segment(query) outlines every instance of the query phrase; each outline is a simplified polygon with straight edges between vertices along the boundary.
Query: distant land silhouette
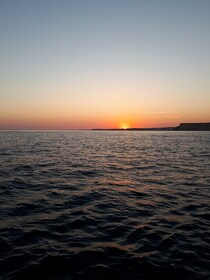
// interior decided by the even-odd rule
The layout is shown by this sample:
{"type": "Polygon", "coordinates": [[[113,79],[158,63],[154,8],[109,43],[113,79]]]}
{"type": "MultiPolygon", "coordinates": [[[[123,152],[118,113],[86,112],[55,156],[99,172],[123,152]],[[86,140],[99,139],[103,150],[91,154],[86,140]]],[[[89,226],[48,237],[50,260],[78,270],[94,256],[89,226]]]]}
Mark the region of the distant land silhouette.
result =
{"type": "Polygon", "coordinates": [[[179,126],[174,128],[174,130],[175,130],[182,131],[180,130],[189,131],[187,130],[192,131],[210,131],[210,123],[181,123],[179,126]]]}
{"type": "Polygon", "coordinates": [[[104,129],[100,128],[92,129],[93,130],[116,130],[125,131],[126,130],[131,131],[129,130],[136,131],[210,131],[210,122],[206,123],[180,123],[180,125],[176,127],[169,127],[151,128],[128,128],[124,129],[122,128],[104,129]]]}

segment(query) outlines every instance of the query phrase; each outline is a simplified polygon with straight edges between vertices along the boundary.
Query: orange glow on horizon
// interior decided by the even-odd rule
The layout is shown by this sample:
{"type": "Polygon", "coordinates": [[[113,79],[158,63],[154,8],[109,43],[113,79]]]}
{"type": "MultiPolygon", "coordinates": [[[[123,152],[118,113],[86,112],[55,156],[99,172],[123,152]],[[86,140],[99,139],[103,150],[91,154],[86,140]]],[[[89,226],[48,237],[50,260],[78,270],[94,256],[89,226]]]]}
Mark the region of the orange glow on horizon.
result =
{"type": "Polygon", "coordinates": [[[178,126],[182,122],[208,122],[209,120],[207,114],[199,115],[187,115],[181,114],[177,116],[173,113],[150,113],[142,112],[138,114],[135,112],[131,112],[128,110],[124,110],[127,112],[119,111],[113,112],[111,111],[106,114],[103,112],[91,112],[88,110],[84,112],[67,111],[67,109],[62,111],[60,106],[57,111],[52,109],[52,107],[48,110],[36,110],[36,108],[27,108],[27,110],[20,110],[20,108],[9,111],[0,111],[0,129],[68,129],[92,129],[96,128],[107,129],[113,129],[117,128],[124,129],[135,128],[170,127],[178,126]]]}

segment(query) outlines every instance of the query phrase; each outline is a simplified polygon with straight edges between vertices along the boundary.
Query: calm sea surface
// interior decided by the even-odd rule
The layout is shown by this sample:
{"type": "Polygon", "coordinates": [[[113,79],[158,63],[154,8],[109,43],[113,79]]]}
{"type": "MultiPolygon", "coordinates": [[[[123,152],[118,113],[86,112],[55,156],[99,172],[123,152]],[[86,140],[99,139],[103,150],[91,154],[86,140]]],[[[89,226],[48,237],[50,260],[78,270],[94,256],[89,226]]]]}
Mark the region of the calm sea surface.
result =
{"type": "Polygon", "coordinates": [[[210,132],[176,132],[110,131],[6,132],[0,131],[0,279],[115,279],[128,280],[145,279],[210,279],[210,132]]]}

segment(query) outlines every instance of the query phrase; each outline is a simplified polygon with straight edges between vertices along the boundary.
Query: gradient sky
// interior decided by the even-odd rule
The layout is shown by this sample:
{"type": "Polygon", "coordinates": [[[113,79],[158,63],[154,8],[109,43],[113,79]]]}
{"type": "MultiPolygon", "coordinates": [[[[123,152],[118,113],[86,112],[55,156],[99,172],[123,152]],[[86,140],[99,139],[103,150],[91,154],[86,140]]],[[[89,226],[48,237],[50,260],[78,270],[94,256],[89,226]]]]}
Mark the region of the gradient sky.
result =
{"type": "Polygon", "coordinates": [[[204,0],[65,0],[0,0],[0,128],[39,128],[59,129],[109,127],[121,127],[125,126],[140,127],[174,126],[182,122],[210,122],[210,0],[204,0]]]}

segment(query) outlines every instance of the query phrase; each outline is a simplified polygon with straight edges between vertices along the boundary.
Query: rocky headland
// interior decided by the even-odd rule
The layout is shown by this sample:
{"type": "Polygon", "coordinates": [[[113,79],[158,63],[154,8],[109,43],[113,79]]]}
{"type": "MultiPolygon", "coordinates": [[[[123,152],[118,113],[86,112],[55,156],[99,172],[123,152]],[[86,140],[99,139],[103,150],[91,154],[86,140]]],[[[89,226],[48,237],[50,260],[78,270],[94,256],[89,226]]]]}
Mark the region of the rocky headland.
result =
{"type": "Polygon", "coordinates": [[[183,131],[210,131],[210,123],[181,123],[180,125],[174,128],[174,130],[183,131]]]}

